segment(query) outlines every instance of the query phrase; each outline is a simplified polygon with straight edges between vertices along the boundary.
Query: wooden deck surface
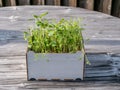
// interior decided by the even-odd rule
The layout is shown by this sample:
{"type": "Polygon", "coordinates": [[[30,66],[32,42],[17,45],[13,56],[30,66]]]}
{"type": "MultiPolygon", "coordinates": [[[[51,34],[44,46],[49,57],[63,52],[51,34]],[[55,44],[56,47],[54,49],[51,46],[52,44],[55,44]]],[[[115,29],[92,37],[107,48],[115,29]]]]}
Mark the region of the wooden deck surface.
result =
{"type": "Polygon", "coordinates": [[[120,90],[120,19],[115,17],[114,17],[101,13],[78,8],[67,7],[53,6],[19,6],[15,7],[6,7],[0,8],[0,90],[120,90]],[[23,40],[23,33],[27,28],[27,27],[33,23],[33,22],[28,21],[28,19],[32,18],[32,15],[36,14],[38,15],[47,11],[49,12],[49,17],[46,18],[54,18],[58,19],[63,17],[68,19],[71,18],[75,18],[82,17],[83,27],[86,29],[83,31],[83,35],[85,40],[85,47],[87,54],[89,61],[90,59],[91,65],[87,65],[85,69],[85,80],[80,82],[64,82],[40,81],[42,82],[34,81],[27,81],[25,56],[27,44],[27,42],[23,40]],[[91,39],[87,42],[86,39],[91,39]]]}

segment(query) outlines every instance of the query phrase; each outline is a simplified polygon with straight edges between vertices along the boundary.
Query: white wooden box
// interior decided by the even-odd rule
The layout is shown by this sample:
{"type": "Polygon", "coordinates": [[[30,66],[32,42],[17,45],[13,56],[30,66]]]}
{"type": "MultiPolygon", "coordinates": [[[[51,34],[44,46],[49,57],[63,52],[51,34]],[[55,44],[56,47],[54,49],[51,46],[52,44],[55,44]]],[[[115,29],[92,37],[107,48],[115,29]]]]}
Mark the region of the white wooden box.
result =
{"type": "Polygon", "coordinates": [[[83,80],[84,76],[84,56],[80,51],[76,53],[50,53],[46,54],[38,53],[36,54],[32,51],[28,51],[26,56],[27,68],[27,76],[28,80],[37,80],[44,79],[51,80],[55,79],[66,80],[72,79],[73,80],[79,79],[83,80]]]}

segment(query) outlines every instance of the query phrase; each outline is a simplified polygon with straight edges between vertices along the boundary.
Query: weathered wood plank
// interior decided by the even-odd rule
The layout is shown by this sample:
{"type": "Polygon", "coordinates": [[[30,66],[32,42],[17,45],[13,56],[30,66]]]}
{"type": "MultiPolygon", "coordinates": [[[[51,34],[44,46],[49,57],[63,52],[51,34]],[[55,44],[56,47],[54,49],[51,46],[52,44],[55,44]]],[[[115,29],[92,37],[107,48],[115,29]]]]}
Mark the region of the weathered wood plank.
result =
{"type": "Polygon", "coordinates": [[[94,8],[94,0],[86,0],[86,8],[90,10],[93,10],[94,8]]]}
{"type": "Polygon", "coordinates": [[[18,4],[21,5],[29,5],[30,4],[30,0],[18,0],[18,4]]]}
{"type": "Polygon", "coordinates": [[[112,2],[112,0],[96,0],[95,3],[95,10],[106,13],[107,14],[111,14],[112,2]]]}
{"type": "Polygon", "coordinates": [[[84,8],[91,10],[95,9],[94,8],[94,0],[78,0],[78,6],[84,8]]]}
{"type": "Polygon", "coordinates": [[[29,5],[30,3],[34,5],[46,5],[44,4],[51,5],[57,5],[61,6],[59,5],[66,6],[71,6],[76,7],[76,6],[84,8],[91,10],[96,10],[102,12],[113,15],[119,17],[120,17],[120,10],[119,12],[120,5],[119,0],[0,0],[0,6],[8,6],[23,5],[29,5]],[[111,14],[111,10],[112,10],[112,14],[111,14]]]}
{"type": "Polygon", "coordinates": [[[112,15],[120,17],[120,0],[113,0],[112,13],[112,15]]]}
{"type": "Polygon", "coordinates": [[[37,83],[35,84],[33,83],[25,85],[21,90],[26,89],[24,88],[29,89],[39,89],[39,87],[43,88],[42,87],[44,88],[41,90],[119,90],[119,88],[120,88],[118,84],[114,86],[113,84],[113,86],[106,84],[100,84],[102,85],[98,84],[95,82],[93,82],[97,84],[92,85],[94,84],[92,83],[86,83],[87,86],[85,87],[86,86],[82,85],[82,83],[76,83],[77,85],[76,84],[74,88],[74,82],[69,84],[70,83],[66,83],[66,86],[65,83],[62,83],[60,84],[56,82],[55,84],[57,84],[53,86],[54,83],[50,82],[46,82],[46,84],[44,81],[44,85],[42,82],[43,86],[42,86],[40,82],[39,84],[37,83]],[[48,87],[47,85],[48,83],[48,87]]]}
{"type": "Polygon", "coordinates": [[[0,8],[2,5],[2,0],[0,0],[0,8]]]}
{"type": "Polygon", "coordinates": [[[78,7],[85,8],[84,0],[78,0],[77,3],[78,7]]]}
{"type": "Polygon", "coordinates": [[[97,8],[98,11],[102,12],[103,10],[103,4],[104,0],[96,0],[97,5],[98,4],[96,8],[97,8]]]}
{"type": "Polygon", "coordinates": [[[69,6],[69,1],[67,0],[61,0],[61,5],[64,6],[69,6]]]}
{"type": "Polygon", "coordinates": [[[10,6],[11,5],[10,2],[11,4],[10,0],[6,0],[2,2],[4,3],[3,4],[6,6],[10,6]]]}
{"type": "Polygon", "coordinates": [[[11,6],[16,6],[16,0],[10,0],[11,6]]]}
{"type": "Polygon", "coordinates": [[[59,5],[60,7],[61,2],[60,4],[60,0],[54,0],[54,5],[59,5]]]}
{"type": "Polygon", "coordinates": [[[77,0],[69,0],[69,6],[71,6],[76,7],[77,5],[77,0]]]}
{"type": "Polygon", "coordinates": [[[44,5],[45,4],[45,0],[33,0],[30,2],[34,5],[44,5]]]}
{"type": "Polygon", "coordinates": [[[44,5],[45,4],[45,0],[38,0],[38,4],[40,5],[44,5]]]}
{"type": "Polygon", "coordinates": [[[120,72],[119,68],[120,68],[119,64],[120,66],[120,60],[119,62],[120,57],[113,56],[111,53],[111,55],[107,54],[88,54],[90,53],[87,54],[89,61],[90,59],[91,64],[89,67],[89,64],[86,68],[86,77],[93,77],[91,78],[98,77],[102,79],[103,77],[104,79],[105,80],[104,76],[105,77],[109,77],[109,79],[107,80],[112,80],[113,78],[116,79],[120,78],[119,77],[118,73],[120,72]],[[114,78],[115,76],[118,76],[118,78],[114,78]],[[116,57],[116,61],[115,59],[116,57]],[[116,62],[116,66],[115,64],[116,62]],[[111,79],[110,78],[111,76],[111,79]]]}
{"type": "Polygon", "coordinates": [[[58,90],[56,89],[63,90],[88,90],[92,89],[97,90],[119,90],[120,88],[119,81],[120,83],[120,19],[112,17],[112,16],[92,11],[86,10],[80,8],[78,9],[66,7],[62,7],[42,6],[20,6],[15,8],[19,9],[17,10],[13,9],[12,7],[8,7],[0,8],[0,90],[26,90],[35,89],[40,90],[38,89],[49,90],[47,89],[54,90],[58,90]],[[45,82],[27,81],[26,74],[26,67],[25,56],[27,44],[23,39],[23,31],[25,31],[27,27],[28,26],[32,24],[28,22],[29,17],[30,19],[34,13],[36,14],[40,14],[41,12],[39,11],[46,11],[46,9],[49,13],[49,14],[47,18],[52,18],[56,17],[56,19],[63,18],[63,17],[68,19],[71,18],[80,18],[78,17],[84,18],[82,23],[86,25],[84,25],[85,31],[84,29],[83,34],[84,38],[89,38],[90,40],[86,43],[85,44],[86,51],[91,53],[86,54],[91,63],[91,65],[87,65],[85,69],[85,81],[83,82],[49,82],[45,82]],[[16,21],[11,21],[11,16],[16,19],[14,20],[16,21]],[[69,11],[70,14],[64,12],[69,11]],[[19,16],[20,17],[16,18],[15,17],[19,16]],[[100,52],[105,52],[103,53],[100,52]]]}
{"type": "Polygon", "coordinates": [[[48,5],[54,5],[54,0],[46,0],[45,4],[48,5]]]}
{"type": "Polygon", "coordinates": [[[112,1],[113,0],[104,0],[103,3],[103,8],[102,12],[107,14],[111,14],[112,1]]]}

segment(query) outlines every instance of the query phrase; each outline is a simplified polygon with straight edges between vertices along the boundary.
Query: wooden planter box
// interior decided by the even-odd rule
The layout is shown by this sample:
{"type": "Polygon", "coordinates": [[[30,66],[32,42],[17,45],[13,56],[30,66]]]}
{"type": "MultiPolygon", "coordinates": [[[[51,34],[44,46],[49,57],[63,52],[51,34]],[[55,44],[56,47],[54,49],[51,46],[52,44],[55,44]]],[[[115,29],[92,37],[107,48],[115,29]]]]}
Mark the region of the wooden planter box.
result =
{"type": "Polygon", "coordinates": [[[27,68],[27,76],[28,80],[83,80],[84,76],[84,65],[85,63],[84,56],[81,52],[73,53],[50,53],[46,54],[38,53],[36,54],[32,51],[28,51],[26,56],[27,68]]]}

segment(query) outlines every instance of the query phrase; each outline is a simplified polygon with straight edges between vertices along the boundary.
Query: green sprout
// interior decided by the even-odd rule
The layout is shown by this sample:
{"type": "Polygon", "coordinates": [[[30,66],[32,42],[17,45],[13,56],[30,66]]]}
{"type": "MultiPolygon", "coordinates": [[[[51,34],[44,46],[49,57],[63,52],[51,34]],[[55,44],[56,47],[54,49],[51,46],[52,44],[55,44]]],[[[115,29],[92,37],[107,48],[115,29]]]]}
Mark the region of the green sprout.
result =
{"type": "Polygon", "coordinates": [[[79,51],[81,51],[82,50],[84,45],[83,40],[82,33],[81,33],[83,29],[80,24],[80,19],[76,19],[72,20],[73,19],[67,20],[66,21],[63,17],[61,20],[57,21],[58,20],[50,20],[43,18],[49,13],[47,12],[44,13],[40,15],[39,16],[35,15],[34,16],[35,25],[26,32],[24,32],[24,39],[28,41],[28,49],[37,53],[73,53],[79,51]]]}

